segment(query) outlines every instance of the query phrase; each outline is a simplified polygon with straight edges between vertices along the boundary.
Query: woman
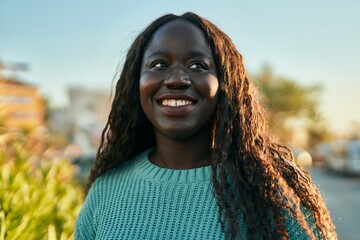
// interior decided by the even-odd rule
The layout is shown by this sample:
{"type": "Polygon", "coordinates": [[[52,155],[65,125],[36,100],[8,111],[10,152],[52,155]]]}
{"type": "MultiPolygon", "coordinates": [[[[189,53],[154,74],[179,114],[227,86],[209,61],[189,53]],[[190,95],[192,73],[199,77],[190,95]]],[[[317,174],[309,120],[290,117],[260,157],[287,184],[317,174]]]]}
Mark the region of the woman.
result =
{"type": "Polygon", "coordinates": [[[266,127],[264,114],[256,98],[252,83],[245,71],[241,56],[228,36],[210,22],[192,13],[179,16],[170,14],[161,17],[150,24],[135,40],[128,52],[125,63],[116,87],[116,91],[108,121],[104,130],[96,161],[89,178],[87,198],[77,221],[75,239],[277,239],[336,239],[335,229],[325,204],[309,175],[294,165],[291,151],[272,139],[266,127]]]}

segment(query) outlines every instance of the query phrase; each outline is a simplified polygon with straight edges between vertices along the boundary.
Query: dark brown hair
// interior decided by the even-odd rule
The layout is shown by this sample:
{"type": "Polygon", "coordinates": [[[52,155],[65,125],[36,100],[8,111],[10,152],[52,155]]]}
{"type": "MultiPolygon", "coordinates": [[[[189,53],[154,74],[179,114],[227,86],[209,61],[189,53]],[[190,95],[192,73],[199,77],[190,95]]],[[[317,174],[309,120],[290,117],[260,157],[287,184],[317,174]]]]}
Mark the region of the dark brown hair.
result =
{"type": "Polygon", "coordinates": [[[89,178],[88,189],[97,178],[115,166],[121,165],[128,159],[155,145],[155,139],[152,126],[146,118],[140,105],[139,87],[140,71],[144,51],[151,37],[159,27],[173,20],[180,19],[190,22],[202,30],[213,52],[220,86],[217,111],[214,121],[212,159],[212,181],[215,195],[219,208],[219,220],[226,237],[230,239],[241,238],[239,216],[243,214],[247,229],[247,238],[252,239],[264,238],[273,239],[287,238],[288,234],[285,225],[285,215],[287,214],[297,220],[301,226],[311,238],[315,238],[313,231],[308,226],[303,209],[307,209],[311,214],[319,232],[324,239],[332,239],[336,238],[335,228],[331,220],[330,215],[319,192],[308,174],[295,165],[292,153],[288,148],[280,144],[270,136],[266,123],[264,112],[258,102],[252,83],[247,74],[244,67],[242,57],[229,37],[209,21],[193,13],[186,13],[180,16],[169,14],[158,18],[139,34],[128,51],[123,68],[116,86],[116,90],[109,118],[104,130],[96,161],[89,178]]]}

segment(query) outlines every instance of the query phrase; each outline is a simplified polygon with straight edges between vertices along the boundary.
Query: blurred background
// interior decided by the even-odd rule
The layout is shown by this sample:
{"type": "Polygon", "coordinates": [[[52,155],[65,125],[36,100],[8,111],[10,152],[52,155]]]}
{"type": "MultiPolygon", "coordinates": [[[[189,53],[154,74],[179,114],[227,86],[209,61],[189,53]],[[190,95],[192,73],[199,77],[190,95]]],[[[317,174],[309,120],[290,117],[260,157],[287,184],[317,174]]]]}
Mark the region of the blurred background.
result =
{"type": "Polygon", "coordinates": [[[327,203],[337,228],[340,239],[357,239],[360,234],[359,216],[360,188],[360,70],[360,2],[355,0],[341,1],[228,1],[215,2],[186,0],[175,2],[157,0],[122,3],[114,0],[99,1],[87,0],[70,1],[20,0],[0,0],[0,228],[0,239],[44,239],[71,239],[75,220],[84,198],[83,190],[110,109],[111,94],[127,50],[134,39],[152,20],[166,13],[181,14],[190,10],[209,19],[230,36],[245,60],[245,66],[259,89],[263,103],[269,108],[269,126],[282,142],[292,148],[296,161],[310,172],[327,203]]]}

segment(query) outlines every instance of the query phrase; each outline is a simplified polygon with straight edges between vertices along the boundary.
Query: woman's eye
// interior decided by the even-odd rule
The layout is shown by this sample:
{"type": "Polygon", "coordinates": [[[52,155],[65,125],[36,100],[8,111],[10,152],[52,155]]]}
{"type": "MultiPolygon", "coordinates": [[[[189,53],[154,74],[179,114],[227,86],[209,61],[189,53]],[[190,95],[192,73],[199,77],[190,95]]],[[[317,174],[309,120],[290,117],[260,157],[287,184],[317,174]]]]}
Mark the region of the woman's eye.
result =
{"type": "Polygon", "coordinates": [[[158,62],[154,64],[153,64],[151,68],[160,69],[165,68],[168,66],[163,62],[158,62]]]}
{"type": "Polygon", "coordinates": [[[199,63],[194,63],[190,65],[189,69],[206,69],[206,68],[203,64],[199,63]]]}

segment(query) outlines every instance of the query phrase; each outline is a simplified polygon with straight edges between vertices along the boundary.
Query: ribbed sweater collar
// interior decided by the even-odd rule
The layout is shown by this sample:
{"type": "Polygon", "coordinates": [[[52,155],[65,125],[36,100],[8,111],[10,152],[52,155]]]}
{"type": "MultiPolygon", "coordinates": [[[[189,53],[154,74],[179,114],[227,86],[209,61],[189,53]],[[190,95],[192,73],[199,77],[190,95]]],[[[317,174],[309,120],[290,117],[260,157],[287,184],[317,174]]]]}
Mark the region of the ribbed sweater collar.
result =
{"type": "Polygon", "coordinates": [[[211,166],[208,166],[191,169],[179,170],[163,168],[156,165],[152,163],[149,159],[149,153],[154,149],[150,149],[138,155],[134,160],[135,164],[135,173],[139,176],[146,179],[156,182],[179,183],[183,184],[190,183],[209,181],[211,180],[211,166]]]}

